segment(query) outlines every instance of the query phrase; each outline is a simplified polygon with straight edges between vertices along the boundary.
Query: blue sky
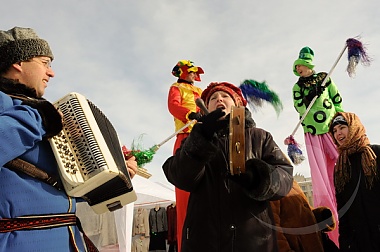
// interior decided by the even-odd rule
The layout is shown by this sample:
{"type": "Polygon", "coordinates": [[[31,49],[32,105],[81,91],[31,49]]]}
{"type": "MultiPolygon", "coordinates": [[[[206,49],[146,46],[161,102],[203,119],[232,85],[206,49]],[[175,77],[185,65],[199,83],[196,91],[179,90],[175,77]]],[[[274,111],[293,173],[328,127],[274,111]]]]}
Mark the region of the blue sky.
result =
{"type": "MultiPolygon", "coordinates": [[[[380,36],[378,8],[378,0],[359,1],[335,0],[308,1],[292,0],[286,1],[218,0],[202,0],[182,1],[160,0],[155,1],[143,0],[136,1],[128,0],[70,0],[60,1],[42,0],[26,1],[14,0],[8,2],[0,17],[0,30],[7,30],[15,26],[34,28],[38,34],[49,42],[55,56],[53,66],[56,76],[50,81],[44,97],[52,102],[71,92],[81,93],[99,107],[110,120],[118,132],[121,142],[128,147],[142,135],[142,148],[148,148],[163,141],[174,132],[173,120],[167,109],[167,95],[170,85],[176,81],[170,71],[179,59],[190,59],[203,68],[205,72],[198,86],[204,89],[211,81],[227,81],[238,85],[245,79],[265,81],[280,97],[285,108],[278,117],[270,104],[252,112],[258,126],[271,132],[279,146],[286,152],[283,140],[291,134],[298,122],[298,116],[293,106],[291,88],[297,80],[291,69],[301,47],[310,46],[315,52],[314,62],[316,71],[329,71],[348,39],[359,35],[373,61],[370,67],[358,66],[356,78],[350,78],[347,73],[347,51],[343,56],[331,76],[338,87],[343,98],[343,109],[357,113],[366,127],[369,138],[374,143],[380,143],[378,100],[380,96],[380,89],[377,85],[380,79],[380,36]]],[[[155,155],[153,161],[145,166],[152,175],[151,180],[168,184],[161,168],[162,164],[172,153],[174,138],[161,147],[155,155]]],[[[295,168],[294,172],[310,176],[307,160],[295,168]]],[[[300,128],[294,136],[303,145],[303,132],[300,128]]]]}

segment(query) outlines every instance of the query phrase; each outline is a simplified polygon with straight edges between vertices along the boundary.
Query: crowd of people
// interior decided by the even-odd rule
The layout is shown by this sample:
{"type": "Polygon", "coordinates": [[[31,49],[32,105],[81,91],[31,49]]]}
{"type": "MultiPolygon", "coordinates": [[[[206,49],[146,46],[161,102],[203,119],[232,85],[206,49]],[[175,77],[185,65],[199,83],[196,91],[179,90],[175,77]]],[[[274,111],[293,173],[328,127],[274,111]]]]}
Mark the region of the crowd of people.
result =
{"type": "MultiPolygon", "coordinates": [[[[293,65],[293,73],[299,78],[292,88],[294,106],[300,117],[307,113],[302,123],[312,179],[314,206],[309,204],[306,197],[293,177],[293,164],[281,150],[269,131],[257,127],[241,89],[237,85],[227,82],[211,82],[204,90],[194,85],[194,81],[201,81],[200,74],[204,74],[204,70],[189,60],[179,60],[172,70],[172,75],[178,78],[170,87],[168,95],[168,109],[173,117],[177,136],[172,155],[161,165],[167,180],[175,186],[177,211],[176,250],[183,252],[208,251],[380,251],[380,218],[377,214],[380,209],[380,200],[375,196],[380,192],[379,163],[380,147],[370,143],[364,127],[355,113],[345,112],[342,107],[342,98],[335,83],[325,72],[315,72],[313,63],[314,53],[310,47],[303,47],[293,65]],[[243,110],[241,135],[244,140],[244,172],[237,174],[231,173],[231,112],[235,107],[243,110]],[[197,99],[202,99],[206,108],[200,108],[197,99]]],[[[51,66],[54,56],[47,41],[40,38],[32,28],[15,27],[6,31],[0,31],[0,167],[0,251],[29,251],[31,247],[36,251],[97,251],[83,233],[75,215],[77,198],[68,196],[66,192],[48,181],[59,177],[58,167],[48,140],[59,133],[63,128],[62,113],[43,97],[48,83],[55,75],[51,66]],[[25,167],[14,168],[15,159],[43,171],[50,179],[43,180],[26,172],[25,167]]],[[[133,178],[137,171],[137,160],[132,156],[126,162],[129,177],[133,178]]]]}
{"type": "Polygon", "coordinates": [[[245,107],[245,139],[248,144],[245,148],[246,172],[238,176],[229,173],[229,116],[232,106],[246,106],[247,102],[238,87],[232,83],[222,82],[210,83],[201,96],[206,106],[207,112],[196,110],[186,111],[185,115],[197,115],[182,121],[183,125],[194,118],[198,121],[182,141],[180,147],[177,141],[174,153],[162,166],[168,181],[180,189],[189,193],[185,221],[178,227],[183,236],[178,236],[182,246],[180,251],[335,251],[378,251],[377,239],[379,231],[378,226],[379,222],[374,214],[379,205],[375,197],[378,180],[377,152],[376,145],[370,145],[365,133],[364,127],[354,113],[343,112],[342,98],[336,85],[326,72],[315,72],[313,63],[314,53],[310,47],[305,47],[300,50],[298,59],[293,63],[293,73],[300,77],[293,87],[293,96],[294,106],[300,117],[307,113],[302,122],[313,187],[313,207],[309,204],[306,197],[297,183],[292,178],[293,166],[282,153],[267,131],[256,128],[249,110],[245,107]],[[270,212],[268,220],[257,214],[255,208],[261,209],[260,213],[270,212]],[[201,230],[207,230],[207,239],[200,234],[201,230]],[[259,229],[247,228],[253,222],[259,222],[254,225],[259,229]],[[337,120],[337,118],[347,117],[355,119],[337,120]],[[359,221],[362,215],[367,217],[365,221],[359,221]],[[346,128],[346,132],[339,130],[334,128],[346,128]]]}

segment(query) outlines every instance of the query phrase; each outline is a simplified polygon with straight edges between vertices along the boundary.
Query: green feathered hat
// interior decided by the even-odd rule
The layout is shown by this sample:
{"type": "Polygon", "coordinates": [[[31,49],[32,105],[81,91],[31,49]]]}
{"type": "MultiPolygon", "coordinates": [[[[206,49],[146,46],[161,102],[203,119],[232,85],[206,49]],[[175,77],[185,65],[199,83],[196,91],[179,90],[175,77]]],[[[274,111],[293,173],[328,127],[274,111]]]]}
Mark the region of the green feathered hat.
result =
{"type": "Polygon", "coordinates": [[[298,59],[296,60],[295,61],[293,65],[293,71],[296,76],[300,76],[296,70],[296,66],[299,65],[303,65],[311,69],[315,68],[314,67],[314,63],[313,65],[312,62],[314,57],[314,53],[313,50],[309,47],[303,47],[300,51],[298,59]]]}

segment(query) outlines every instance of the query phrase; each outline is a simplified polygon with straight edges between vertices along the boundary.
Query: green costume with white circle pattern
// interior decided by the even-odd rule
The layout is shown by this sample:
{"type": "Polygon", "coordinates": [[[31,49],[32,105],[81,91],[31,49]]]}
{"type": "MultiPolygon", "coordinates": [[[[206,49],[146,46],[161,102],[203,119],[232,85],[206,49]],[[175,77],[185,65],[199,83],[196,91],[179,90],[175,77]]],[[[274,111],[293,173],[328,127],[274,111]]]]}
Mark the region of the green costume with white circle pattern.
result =
{"type": "MultiPolygon", "coordinates": [[[[325,85],[325,89],[321,95],[317,98],[302,123],[304,133],[309,133],[316,135],[327,133],[329,129],[329,124],[336,112],[343,112],[342,106],[342,98],[339,93],[338,88],[330,77],[325,85]]],[[[301,118],[311,101],[311,99],[307,99],[306,97],[311,90],[321,86],[324,79],[327,75],[324,71],[317,74],[314,74],[308,77],[300,77],[297,83],[293,87],[293,96],[294,106],[301,118]]]]}

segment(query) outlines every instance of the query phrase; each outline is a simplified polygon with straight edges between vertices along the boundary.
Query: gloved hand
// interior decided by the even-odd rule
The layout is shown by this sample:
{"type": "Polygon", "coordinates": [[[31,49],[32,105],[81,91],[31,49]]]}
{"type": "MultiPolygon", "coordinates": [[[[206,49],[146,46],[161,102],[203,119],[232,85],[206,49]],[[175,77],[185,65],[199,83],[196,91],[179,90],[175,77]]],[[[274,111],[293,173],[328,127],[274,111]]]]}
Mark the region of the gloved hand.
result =
{"type": "Polygon", "coordinates": [[[190,120],[194,120],[194,119],[198,121],[202,116],[202,114],[198,112],[191,112],[188,116],[188,117],[190,120]]]}
{"type": "Polygon", "coordinates": [[[306,97],[307,100],[310,101],[316,96],[320,97],[320,96],[324,91],[326,87],[324,85],[323,87],[317,84],[314,88],[310,90],[310,91],[306,97]]]}
{"type": "Polygon", "coordinates": [[[327,86],[322,86],[317,84],[316,89],[316,93],[319,98],[321,94],[325,91],[326,87],[327,86]]]}
{"type": "Polygon", "coordinates": [[[214,133],[225,126],[225,123],[221,121],[217,121],[226,114],[223,110],[219,108],[200,118],[201,119],[197,122],[201,122],[200,126],[201,134],[207,139],[211,140],[214,135],[214,133]]]}
{"type": "Polygon", "coordinates": [[[318,226],[322,232],[328,232],[334,230],[336,226],[336,222],[331,210],[327,207],[317,207],[312,210],[318,224],[318,226]]]}
{"type": "Polygon", "coordinates": [[[259,188],[261,183],[264,183],[268,177],[269,171],[270,173],[270,168],[268,164],[264,161],[260,159],[254,158],[246,161],[245,167],[246,169],[245,173],[241,173],[240,175],[235,175],[231,176],[231,179],[239,184],[244,188],[250,190],[250,189],[259,188]]]}
{"type": "Polygon", "coordinates": [[[308,107],[311,101],[312,101],[315,96],[320,97],[320,96],[324,91],[326,87],[324,85],[323,87],[317,84],[314,88],[310,90],[308,94],[304,97],[303,101],[304,101],[306,107],[308,107]]]}

